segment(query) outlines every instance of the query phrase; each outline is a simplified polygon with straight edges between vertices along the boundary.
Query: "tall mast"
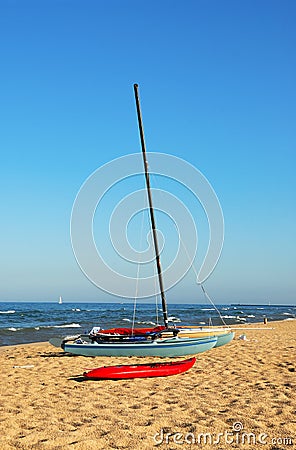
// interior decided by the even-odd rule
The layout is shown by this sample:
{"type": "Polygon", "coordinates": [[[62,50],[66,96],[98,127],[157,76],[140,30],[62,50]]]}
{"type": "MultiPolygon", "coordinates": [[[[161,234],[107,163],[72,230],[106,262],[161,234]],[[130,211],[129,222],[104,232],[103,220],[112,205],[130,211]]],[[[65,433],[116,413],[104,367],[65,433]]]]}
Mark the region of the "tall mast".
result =
{"type": "Polygon", "coordinates": [[[136,104],[140,136],[142,151],[145,173],[145,177],[148,197],[151,225],[153,234],[153,238],[155,251],[155,256],[157,268],[159,284],[161,295],[164,324],[168,328],[168,320],[167,305],[164,290],[159,250],[157,236],[156,226],[152,201],[152,197],[150,185],[150,181],[148,165],[146,154],[146,150],[144,134],[140,104],[138,89],[138,85],[134,83],[134,89],[136,104]]]}

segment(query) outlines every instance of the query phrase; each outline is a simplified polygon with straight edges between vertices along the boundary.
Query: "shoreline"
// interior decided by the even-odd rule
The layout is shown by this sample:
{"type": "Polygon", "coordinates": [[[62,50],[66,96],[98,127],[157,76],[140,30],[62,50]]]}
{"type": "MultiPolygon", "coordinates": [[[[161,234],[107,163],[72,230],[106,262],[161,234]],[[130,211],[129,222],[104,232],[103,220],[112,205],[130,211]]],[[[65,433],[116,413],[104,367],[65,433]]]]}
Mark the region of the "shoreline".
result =
{"type": "MultiPolygon", "coordinates": [[[[100,303],[96,303],[92,306],[87,303],[75,304],[66,307],[54,303],[50,306],[40,303],[39,307],[32,303],[22,303],[2,306],[0,317],[1,326],[0,333],[0,347],[47,341],[54,337],[60,337],[71,334],[75,335],[87,332],[99,322],[100,326],[105,329],[109,328],[131,326],[134,312],[131,304],[118,304],[108,307],[100,303]]],[[[278,308],[270,306],[262,307],[233,307],[229,304],[221,305],[219,309],[212,305],[200,303],[189,303],[175,307],[171,304],[171,318],[175,320],[175,325],[193,326],[201,326],[206,325],[220,326],[224,323],[233,327],[263,322],[266,317],[270,322],[292,318],[296,318],[296,307],[282,306],[278,308]]],[[[161,311],[155,310],[155,305],[147,304],[144,308],[142,303],[137,309],[135,321],[137,326],[146,326],[162,323],[161,311]]]]}
{"type": "Polygon", "coordinates": [[[9,345],[0,345],[0,352],[5,349],[8,349],[23,346],[33,346],[44,345],[49,344],[49,341],[39,341],[41,342],[24,343],[9,345]]]}
{"type": "MultiPolygon", "coordinates": [[[[269,321],[265,324],[263,323],[265,322],[255,322],[243,324],[232,324],[235,326],[227,325],[221,325],[213,326],[213,328],[229,328],[234,330],[235,331],[244,328],[247,330],[246,326],[248,326],[248,330],[250,330],[257,326],[261,325],[261,326],[260,330],[265,331],[263,330],[271,329],[270,324],[278,322],[283,322],[296,320],[296,319],[291,318],[293,319],[288,318],[288,319],[269,321]]],[[[49,343],[49,341],[35,341],[37,342],[22,343],[3,345],[0,344],[0,351],[4,349],[17,347],[20,346],[40,345],[49,343]]],[[[200,325],[201,329],[203,327],[208,327],[205,325],[200,325]]]]}

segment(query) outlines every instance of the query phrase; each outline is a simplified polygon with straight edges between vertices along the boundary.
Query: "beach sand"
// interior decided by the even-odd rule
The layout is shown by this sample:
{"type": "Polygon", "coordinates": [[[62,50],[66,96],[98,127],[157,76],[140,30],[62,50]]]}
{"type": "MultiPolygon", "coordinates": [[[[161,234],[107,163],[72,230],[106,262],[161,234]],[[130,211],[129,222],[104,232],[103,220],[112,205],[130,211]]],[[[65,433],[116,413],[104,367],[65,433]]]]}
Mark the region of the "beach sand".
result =
{"type": "MultiPolygon", "coordinates": [[[[2,372],[1,385],[0,449],[71,449],[75,450],[104,449],[194,449],[230,449],[234,448],[276,450],[296,447],[296,320],[268,323],[265,330],[236,331],[236,339],[226,346],[198,355],[196,364],[186,373],[170,377],[112,381],[83,381],[82,375],[85,369],[106,365],[140,363],[159,360],[159,358],[110,358],[104,357],[90,358],[68,355],[47,343],[6,347],[1,347],[0,354],[2,372]],[[243,332],[248,340],[237,339],[243,332]]],[[[249,326],[265,328],[263,324],[249,326]]]]}

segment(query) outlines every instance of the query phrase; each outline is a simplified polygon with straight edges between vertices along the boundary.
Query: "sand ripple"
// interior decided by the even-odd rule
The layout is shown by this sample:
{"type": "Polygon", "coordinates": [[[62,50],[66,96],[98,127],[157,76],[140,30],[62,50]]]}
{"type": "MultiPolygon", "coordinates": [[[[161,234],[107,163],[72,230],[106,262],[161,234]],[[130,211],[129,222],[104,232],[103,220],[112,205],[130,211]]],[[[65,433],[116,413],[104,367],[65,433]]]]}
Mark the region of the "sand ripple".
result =
{"type": "MultiPolygon", "coordinates": [[[[296,321],[284,321],[268,324],[275,329],[262,331],[246,331],[247,341],[236,339],[225,347],[215,349],[198,356],[196,364],[189,372],[172,377],[113,381],[81,381],[84,369],[111,364],[144,363],[142,358],[87,358],[76,356],[68,356],[48,344],[28,345],[2,348],[0,355],[2,372],[0,418],[0,450],[25,449],[85,450],[102,449],[178,449],[182,448],[223,449],[233,448],[275,450],[293,448],[296,444],[296,321]]],[[[148,358],[144,361],[156,361],[148,358]]]]}

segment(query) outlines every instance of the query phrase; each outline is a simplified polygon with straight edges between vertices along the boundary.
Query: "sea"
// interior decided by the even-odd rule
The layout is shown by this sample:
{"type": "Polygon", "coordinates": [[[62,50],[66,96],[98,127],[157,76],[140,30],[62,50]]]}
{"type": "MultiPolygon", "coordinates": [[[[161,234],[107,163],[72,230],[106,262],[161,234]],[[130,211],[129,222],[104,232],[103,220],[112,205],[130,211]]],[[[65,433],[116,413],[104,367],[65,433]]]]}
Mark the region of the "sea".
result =
{"type": "MultiPolygon", "coordinates": [[[[73,303],[65,302],[61,304],[56,303],[18,302],[0,303],[0,346],[48,341],[51,337],[61,337],[86,333],[94,326],[99,326],[104,329],[114,327],[129,327],[133,324],[138,327],[153,326],[162,323],[162,311],[160,307],[150,303],[142,303],[138,304],[134,314],[134,303],[73,303]]],[[[169,321],[178,325],[220,325],[224,322],[228,325],[246,324],[255,322],[262,323],[266,317],[268,322],[279,320],[296,320],[296,306],[272,305],[255,305],[237,304],[212,306],[203,304],[169,304],[169,321]]]]}

